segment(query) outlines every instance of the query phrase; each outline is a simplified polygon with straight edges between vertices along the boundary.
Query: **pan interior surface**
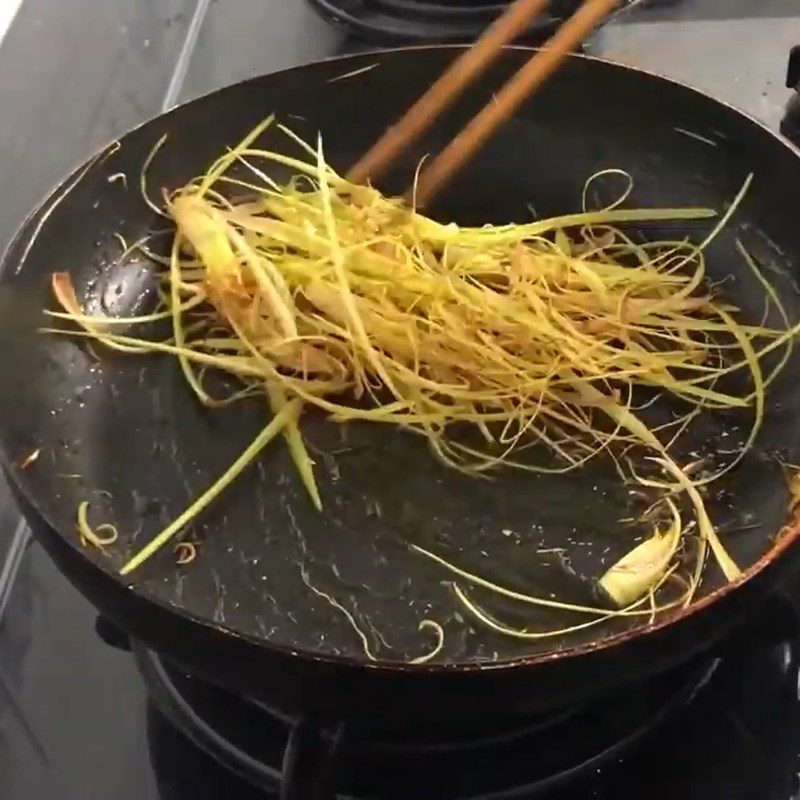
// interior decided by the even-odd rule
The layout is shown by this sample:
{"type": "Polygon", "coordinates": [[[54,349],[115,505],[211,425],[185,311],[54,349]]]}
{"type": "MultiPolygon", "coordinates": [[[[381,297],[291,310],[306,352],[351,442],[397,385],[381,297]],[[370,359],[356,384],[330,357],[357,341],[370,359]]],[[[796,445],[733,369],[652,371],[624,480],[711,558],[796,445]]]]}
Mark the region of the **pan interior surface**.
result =
{"type": "MultiPolygon", "coordinates": [[[[469,617],[453,596],[450,574],[408,548],[417,543],[466,569],[521,592],[595,605],[595,580],[632,546],[633,531],[621,521],[641,511],[641,496],[621,483],[610,460],[599,459],[575,474],[540,475],[504,470],[483,481],[466,477],[436,462],[421,439],[387,426],[360,424],[337,426],[310,412],[303,419],[324,504],[321,515],[311,506],[282,441],[276,441],[187,533],[199,546],[195,562],[179,568],[171,551],[160,554],[133,576],[133,591],[211,625],[294,650],[365,659],[364,641],[378,660],[406,661],[429,652],[434,643],[419,623],[433,619],[445,629],[439,662],[495,661],[563,649],[646,623],[647,617],[612,621],[566,636],[519,640],[492,633],[469,617]]],[[[2,444],[13,478],[51,526],[78,548],[74,518],[79,502],[90,501],[93,520],[116,523],[121,540],[106,553],[86,552],[99,568],[112,571],[198,496],[247,446],[268,417],[262,402],[249,401],[214,411],[198,406],[172,358],[96,352],[75,340],[38,334],[41,308],[51,306],[47,280],[53,270],[68,270],[88,311],[116,314],[134,313],[152,304],[157,276],[146,258],[118,263],[120,233],[128,243],[169,226],[145,206],[136,188],[144,160],[160,136],[169,135],[148,176],[153,193],[184,184],[270,112],[310,142],[321,132],[329,162],[344,171],[441,71],[455,51],[436,48],[347,57],[249,81],[186,105],[130,133],[118,149],[95,161],[59,203],[32,216],[8,252],[0,286],[8,344],[3,354],[2,444]],[[41,447],[39,460],[25,471],[13,466],[41,447]],[[126,173],[128,188],[110,176],[126,173]]],[[[749,322],[761,321],[765,294],[734,248],[741,237],[780,296],[792,321],[800,319],[800,233],[789,188],[800,182],[800,159],[789,147],[740,114],[687,88],[619,66],[576,58],[526,105],[447,190],[431,215],[468,224],[525,220],[578,211],[585,179],[601,169],[624,169],[635,181],[627,206],[727,208],[749,172],[756,173],[751,190],[730,224],[708,251],[709,277],[749,322]]],[[[756,445],[739,466],[711,489],[708,508],[734,558],[745,569],[766,554],[786,519],[788,500],[784,463],[797,463],[800,393],[789,378],[799,366],[794,355],[769,393],[766,421],[756,445]]],[[[439,150],[526,56],[524,51],[510,51],[395,170],[382,188],[389,192],[404,190],[420,156],[439,150]]],[[[735,449],[747,433],[747,415],[719,414],[701,420],[685,452],[697,458],[735,449]]],[[[505,603],[490,607],[508,623],[534,631],[564,628],[583,620],[574,614],[505,603]]],[[[667,232],[700,239],[710,227],[704,222],[634,232],[654,239],[667,232]]],[[[269,130],[262,141],[272,149],[292,150],[283,136],[269,130]]],[[[725,583],[713,567],[704,581],[703,594],[725,583]]]]}

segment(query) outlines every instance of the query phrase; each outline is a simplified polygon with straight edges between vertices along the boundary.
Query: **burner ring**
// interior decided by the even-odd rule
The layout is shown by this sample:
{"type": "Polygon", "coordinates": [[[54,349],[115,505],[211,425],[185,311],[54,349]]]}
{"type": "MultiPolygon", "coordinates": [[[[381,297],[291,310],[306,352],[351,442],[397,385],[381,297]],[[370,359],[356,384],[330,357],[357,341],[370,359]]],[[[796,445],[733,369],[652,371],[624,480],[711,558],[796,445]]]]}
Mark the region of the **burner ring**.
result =
{"type": "Polygon", "coordinates": [[[503,12],[510,4],[509,0],[481,2],[477,0],[469,4],[451,2],[447,4],[433,0],[369,0],[371,6],[399,15],[404,14],[410,16],[415,15],[421,18],[429,17],[443,19],[449,18],[456,19],[478,18],[485,23],[503,12]]]}
{"type": "MultiPolygon", "coordinates": [[[[478,0],[481,5],[460,6],[446,5],[440,0],[351,0],[308,0],[311,6],[324,18],[343,27],[351,33],[365,40],[382,45],[434,42],[469,42],[475,40],[483,31],[505,8],[507,4],[489,0],[478,0]]],[[[561,18],[557,13],[545,12],[532,22],[527,33],[522,35],[518,41],[529,44],[541,43],[553,33],[561,18]]],[[[575,0],[565,0],[571,5],[575,0]]]]}
{"type": "MultiPolygon", "coordinates": [[[[524,724],[510,725],[508,730],[493,730],[472,736],[412,737],[406,734],[395,740],[371,737],[368,731],[333,726],[321,727],[273,711],[260,703],[242,698],[191,677],[162,661],[159,656],[134,643],[134,652],[154,707],[192,742],[240,778],[257,787],[273,791],[282,784],[281,766],[292,761],[291,754],[304,747],[297,734],[310,728],[313,741],[322,742],[322,759],[326,746],[335,751],[337,787],[350,798],[383,796],[390,785],[394,796],[472,800],[534,795],[572,782],[619,758],[685,709],[713,678],[721,659],[702,659],[596,705],[544,716],[524,724]]],[[[318,773],[320,764],[303,764],[302,774],[318,773]]]]}

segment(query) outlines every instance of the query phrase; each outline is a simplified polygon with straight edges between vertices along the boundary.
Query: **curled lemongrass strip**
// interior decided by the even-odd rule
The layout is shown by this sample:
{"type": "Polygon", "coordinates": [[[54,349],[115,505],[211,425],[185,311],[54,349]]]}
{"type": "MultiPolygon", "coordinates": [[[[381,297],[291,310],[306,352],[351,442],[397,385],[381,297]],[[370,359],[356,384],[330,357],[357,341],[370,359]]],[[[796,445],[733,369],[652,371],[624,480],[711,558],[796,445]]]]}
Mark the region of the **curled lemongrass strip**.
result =
{"type": "Polygon", "coordinates": [[[436,638],[435,644],[432,650],[426,654],[415,658],[409,662],[413,664],[424,664],[434,659],[443,649],[445,636],[444,631],[441,625],[433,620],[426,619],[421,622],[419,626],[419,631],[432,630],[436,638]]]}
{"type": "Polygon", "coordinates": [[[221,477],[217,480],[181,514],[159,533],[140,551],[121,568],[120,573],[126,575],[140,566],[172,539],[184,528],[252,463],[267,444],[278,435],[290,420],[295,419],[299,412],[300,404],[297,399],[287,403],[221,477]]]}
{"type": "Polygon", "coordinates": [[[175,548],[176,558],[176,564],[183,566],[193,562],[197,554],[197,549],[195,544],[191,542],[185,541],[177,544],[175,548]]]}
{"type": "Polygon", "coordinates": [[[114,544],[117,540],[119,536],[118,532],[115,526],[105,523],[93,529],[88,522],[88,511],[89,505],[88,501],[84,501],[79,504],[77,514],[77,527],[80,541],[82,545],[90,544],[99,549],[103,549],[107,546],[114,544]]]}

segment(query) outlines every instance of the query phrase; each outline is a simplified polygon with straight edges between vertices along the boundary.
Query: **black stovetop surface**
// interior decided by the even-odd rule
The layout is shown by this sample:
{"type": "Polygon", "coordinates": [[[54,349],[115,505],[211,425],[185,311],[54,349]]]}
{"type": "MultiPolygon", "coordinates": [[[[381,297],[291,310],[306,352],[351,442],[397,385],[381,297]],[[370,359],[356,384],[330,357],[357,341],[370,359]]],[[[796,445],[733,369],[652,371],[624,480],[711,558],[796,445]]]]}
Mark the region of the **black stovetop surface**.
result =
{"type": "MultiPolygon", "coordinates": [[[[242,78],[369,46],[323,21],[301,0],[69,0],[25,0],[0,49],[0,184],[6,188],[0,210],[0,243],[7,241],[21,217],[62,175],[104,143],[164,108],[242,78]]],[[[189,798],[264,798],[196,748],[148,705],[142,680],[131,654],[108,646],[96,635],[94,611],[63,579],[29,535],[0,484],[0,796],[1,800],[189,798]]],[[[800,702],[798,698],[800,626],[787,610],[800,600],[800,580],[780,597],[753,611],[753,620],[721,652],[721,665],[690,707],[632,754],[546,796],[552,800],[626,797],[783,800],[800,797],[800,702]]],[[[593,38],[589,50],[677,76],[740,106],[776,128],[788,95],[782,86],[788,49],[800,40],[800,5],[794,0],[758,4],[747,0],[662,0],[622,18],[593,38]]]]}

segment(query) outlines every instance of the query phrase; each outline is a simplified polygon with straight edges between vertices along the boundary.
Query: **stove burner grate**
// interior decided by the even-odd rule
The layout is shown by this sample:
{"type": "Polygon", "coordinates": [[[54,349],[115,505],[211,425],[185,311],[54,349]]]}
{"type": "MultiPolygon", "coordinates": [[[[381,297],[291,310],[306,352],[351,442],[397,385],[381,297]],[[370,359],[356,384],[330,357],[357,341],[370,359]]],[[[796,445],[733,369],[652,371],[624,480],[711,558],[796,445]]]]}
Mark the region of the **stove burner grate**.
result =
{"type": "MultiPolygon", "coordinates": [[[[353,34],[374,43],[388,45],[429,42],[465,42],[474,40],[507,7],[508,3],[497,0],[309,0],[313,7],[325,18],[344,27],[353,34]]],[[[580,4],[579,0],[560,0],[533,22],[521,41],[530,44],[540,43],[550,36],[562,19],[574,12],[580,4]]]]}
{"type": "Polygon", "coordinates": [[[374,735],[368,730],[310,720],[297,720],[185,674],[146,649],[133,646],[154,707],[191,741],[249,784],[270,791],[280,790],[282,798],[329,797],[367,798],[372,797],[425,800],[471,800],[534,797],[577,780],[620,758],[688,705],[713,676],[720,661],[705,658],[591,706],[565,710],[501,728],[460,734],[447,731],[374,735]]]}

